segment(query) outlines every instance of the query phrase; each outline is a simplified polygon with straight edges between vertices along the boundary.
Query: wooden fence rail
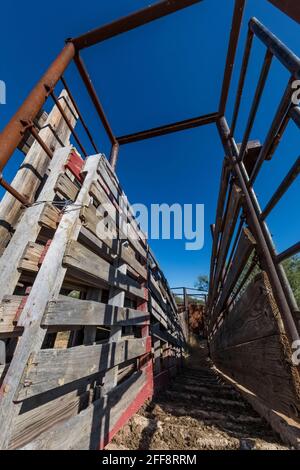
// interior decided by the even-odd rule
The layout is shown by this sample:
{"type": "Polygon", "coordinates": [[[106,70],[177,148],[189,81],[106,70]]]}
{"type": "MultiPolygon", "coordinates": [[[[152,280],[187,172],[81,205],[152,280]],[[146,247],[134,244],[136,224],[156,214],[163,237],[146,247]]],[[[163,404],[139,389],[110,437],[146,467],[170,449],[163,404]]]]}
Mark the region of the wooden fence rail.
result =
{"type": "Polygon", "coordinates": [[[103,155],[90,156],[84,161],[70,145],[56,150],[48,168],[48,175],[34,204],[25,210],[0,260],[0,385],[0,444],[3,449],[101,449],[152,394],[176,374],[181,365],[185,342],[182,325],[172,293],[149,247],[146,239],[135,220],[116,175],[103,155]]]}

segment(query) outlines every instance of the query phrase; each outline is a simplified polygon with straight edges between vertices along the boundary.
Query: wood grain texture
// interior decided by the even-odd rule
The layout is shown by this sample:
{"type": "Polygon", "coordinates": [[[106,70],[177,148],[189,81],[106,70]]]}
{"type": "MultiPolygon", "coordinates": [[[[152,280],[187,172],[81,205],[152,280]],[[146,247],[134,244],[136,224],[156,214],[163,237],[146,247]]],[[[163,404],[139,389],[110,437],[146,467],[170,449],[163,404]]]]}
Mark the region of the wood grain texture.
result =
{"type": "MultiPolygon", "coordinates": [[[[23,162],[11,184],[23,195],[33,201],[43,179],[51,164],[48,156],[36,141],[35,141],[28,152],[23,162]]],[[[21,203],[8,193],[6,193],[3,198],[0,204],[0,221],[3,221],[0,225],[0,256],[11,239],[11,228],[15,229],[19,221],[23,219],[24,213],[21,203]]],[[[63,145],[70,146],[70,131],[59,110],[54,106],[48,117],[46,122],[39,134],[42,139],[48,146],[53,151],[59,148],[63,145]],[[56,138],[59,134],[59,139],[56,138]]],[[[72,106],[65,90],[63,90],[59,98],[60,103],[69,118],[72,125],[76,125],[76,114],[71,112],[72,106]]]]}
{"type": "Polygon", "coordinates": [[[26,369],[20,384],[17,400],[23,400],[30,397],[64,385],[71,382],[113,367],[126,361],[142,355],[147,352],[147,341],[143,338],[138,339],[124,340],[103,344],[99,344],[88,346],[78,346],[66,349],[49,349],[41,350],[36,354],[30,358],[26,369]]]}
{"type": "Polygon", "coordinates": [[[79,187],[73,182],[70,179],[64,172],[63,174],[62,174],[58,177],[54,190],[68,200],[75,201],[76,198],[79,192],[79,187]]]}
{"type": "Polygon", "coordinates": [[[65,266],[72,269],[72,275],[82,277],[87,284],[90,283],[96,287],[102,282],[107,285],[116,287],[124,291],[129,295],[144,299],[145,295],[144,289],[138,283],[128,276],[123,274],[114,268],[110,263],[96,255],[91,253],[89,249],[85,247],[76,241],[71,241],[68,244],[64,257],[63,262],[65,266]]]}
{"type": "MultiPolygon", "coordinates": [[[[30,357],[39,351],[43,343],[47,331],[40,327],[42,317],[49,299],[58,298],[66,271],[62,264],[63,255],[69,238],[77,238],[81,226],[77,211],[67,211],[62,217],[58,228],[47,252],[43,263],[38,273],[23,310],[19,319],[18,325],[24,327],[24,331],[16,349],[2,385],[2,393],[0,397],[0,420],[2,424],[0,436],[0,448],[7,448],[13,428],[12,421],[19,413],[21,407],[14,400],[27,363],[30,357]]],[[[79,205],[85,203],[88,197],[88,190],[95,176],[98,161],[98,157],[94,156],[86,160],[84,169],[85,179],[76,201],[79,205]]],[[[62,156],[67,158],[70,150],[66,148],[58,151],[62,156]]]]}
{"type": "Polygon", "coordinates": [[[23,446],[41,434],[57,424],[77,415],[81,410],[87,406],[89,397],[89,392],[79,393],[77,389],[62,396],[52,400],[27,412],[21,414],[17,416],[13,424],[14,430],[12,437],[9,444],[9,449],[16,449],[23,446]]]}
{"type": "Polygon", "coordinates": [[[59,209],[50,203],[46,203],[40,216],[39,223],[41,226],[46,227],[55,231],[59,223],[60,217],[60,213],[59,209]]]}
{"type": "Polygon", "coordinates": [[[50,450],[65,450],[72,449],[76,450],[99,449],[100,444],[105,438],[109,432],[117,423],[125,409],[129,407],[132,402],[132,397],[138,395],[145,387],[147,383],[147,378],[146,373],[138,371],[127,380],[113,390],[105,397],[95,401],[86,409],[79,414],[43,433],[37,438],[22,448],[29,450],[45,449],[50,450]]]}
{"type": "Polygon", "coordinates": [[[299,419],[300,413],[300,381],[297,367],[292,364],[292,352],[286,336],[280,313],[275,302],[271,288],[266,273],[261,273],[251,282],[241,298],[228,313],[210,341],[210,350],[212,359],[218,368],[242,385],[250,390],[275,410],[286,414],[294,419],[299,419]]]}
{"type": "Polygon", "coordinates": [[[111,305],[89,300],[70,299],[58,300],[49,302],[45,313],[42,322],[43,325],[48,326],[61,325],[59,326],[90,325],[116,325],[120,326],[129,325],[143,325],[149,323],[149,314],[146,312],[128,308],[111,305]]]}
{"type": "Polygon", "coordinates": [[[283,326],[278,309],[273,298],[272,293],[266,274],[262,273],[257,276],[249,285],[240,299],[225,317],[224,321],[217,331],[211,342],[211,346],[213,349],[224,349],[244,343],[269,336],[284,333],[283,326]]]}
{"type": "Polygon", "coordinates": [[[249,229],[243,228],[237,247],[236,251],[234,256],[229,270],[226,279],[222,288],[222,292],[218,303],[215,309],[216,311],[216,316],[218,316],[228,299],[239,278],[240,275],[256,245],[255,240],[249,229]]]}

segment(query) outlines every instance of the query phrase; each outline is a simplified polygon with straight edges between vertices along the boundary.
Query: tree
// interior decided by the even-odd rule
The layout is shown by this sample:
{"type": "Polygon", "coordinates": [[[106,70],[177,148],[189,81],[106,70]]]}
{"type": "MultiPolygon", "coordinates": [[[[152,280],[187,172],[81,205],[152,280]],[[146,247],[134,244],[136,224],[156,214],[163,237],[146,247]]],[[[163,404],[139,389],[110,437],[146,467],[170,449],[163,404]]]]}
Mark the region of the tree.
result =
{"type": "Polygon", "coordinates": [[[298,305],[299,308],[300,306],[300,255],[296,255],[284,261],[283,262],[282,264],[285,270],[288,279],[295,297],[295,299],[298,305]]]}
{"type": "Polygon", "coordinates": [[[199,289],[199,290],[207,292],[208,290],[209,284],[208,277],[209,276],[201,274],[203,275],[199,275],[196,282],[195,283],[195,288],[199,289]]]}

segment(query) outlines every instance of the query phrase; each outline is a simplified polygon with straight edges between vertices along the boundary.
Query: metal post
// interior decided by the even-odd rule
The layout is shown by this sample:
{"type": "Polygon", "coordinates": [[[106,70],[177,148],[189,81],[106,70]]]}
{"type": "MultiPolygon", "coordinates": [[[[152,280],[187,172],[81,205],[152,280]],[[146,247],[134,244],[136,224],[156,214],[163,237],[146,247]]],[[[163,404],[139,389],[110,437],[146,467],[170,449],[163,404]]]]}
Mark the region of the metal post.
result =
{"type": "Polygon", "coordinates": [[[23,133],[24,127],[22,122],[32,122],[43,105],[48,96],[48,93],[45,87],[45,85],[52,89],[53,89],[63,73],[75,55],[75,48],[72,43],[68,43],[29,95],[4,129],[0,135],[0,172],[2,170],[23,138],[23,133]]]}

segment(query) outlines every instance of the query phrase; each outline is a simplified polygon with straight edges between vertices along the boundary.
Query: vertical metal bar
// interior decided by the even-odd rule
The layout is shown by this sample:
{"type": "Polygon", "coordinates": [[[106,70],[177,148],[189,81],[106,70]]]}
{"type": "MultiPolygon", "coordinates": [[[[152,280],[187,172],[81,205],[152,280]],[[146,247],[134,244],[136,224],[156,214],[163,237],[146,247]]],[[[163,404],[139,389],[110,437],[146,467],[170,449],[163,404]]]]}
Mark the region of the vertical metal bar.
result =
{"type": "Polygon", "coordinates": [[[239,159],[242,161],[244,157],[248,142],[254,122],[259,105],[263,92],[269,72],[271,66],[273,55],[268,49],[266,53],[262,69],[257,87],[248,120],[244,136],[240,150],[240,154],[239,159]]]}
{"type": "Polygon", "coordinates": [[[21,141],[23,137],[23,133],[24,128],[22,122],[26,121],[27,122],[33,121],[36,115],[43,105],[48,95],[45,85],[53,88],[73,58],[75,53],[75,49],[73,44],[69,42],[50,67],[12,118],[0,135],[0,172],[2,170],[21,141]]]}
{"type": "Polygon", "coordinates": [[[32,135],[37,141],[42,148],[49,157],[51,160],[53,157],[53,153],[50,149],[42,139],[39,135],[39,134],[33,124],[32,126],[28,128],[29,131],[32,135]]]}
{"type": "Polygon", "coordinates": [[[227,266],[224,275],[224,282],[226,278],[229,270],[230,269],[230,265],[233,258],[234,253],[239,239],[244,222],[244,221],[245,220],[241,219],[238,227],[236,235],[231,251],[227,262],[227,266]]]}
{"type": "Polygon", "coordinates": [[[232,24],[229,42],[229,47],[227,56],[222,89],[219,110],[220,114],[224,115],[229,92],[230,85],[232,76],[236,53],[241,27],[246,0],[235,0],[235,6],[233,15],[232,24]]]}
{"type": "Polygon", "coordinates": [[[268,133],[264,143],[259,154],[251,175],[250,178],[250,183],[252,186],[254,182],[265,159],[270,158],[272,152],[274,153],[276,146],[274,141],[285,117],[288,112],[291,105],[291,98],[293,91],[291,85],[293,80],[292,76],[289,81],[283,96],[268,133]]]}
{"type": "Polygon", "coordinates": [[[120,144],[116,143],[112,146],[110,157],[110,164],[114,171],[116,169],[117,159],[118,161],[119,149],[119,145],[120,144]]]}
{"type": "Polygon", "coordinates": [[[256,204],[256,200],[248,179],[246,171],[242,170],[243,164],[238,159],[239,152],[236,143],[230,136],[230,130],[224,117],[219,120],[218,127],[220,136],[226,152],[229,154],[234,170],[244,195],[247,213],[253,227],[254,235],[258,245],[258,249],[264,263],[264,268],[266,269],[272,288],[273,294],[281,312],[288,336],[291,342],[299,339],[299,334],[291,311],[290,304],[287,298],[289,294],[284,288],[278,267],[276,264],[276,256],[271,247],[272,243],[267,234],[263,224],[260,220],[260,212],[256,204]]]}
{"type": "Polygon", "coordinates": [[[234,109],[232,122],[231,129],[231,135],[233,136],[235,131],[241,100],[246,76],[248,68],[249,61],[253,40],[254,34],[249,28],[247,38],[244,54],[242,66],[240,76],[238,87],[237,95],[234,109]]]}
{"type": "Polygon", "coordinates": [[[208,298],[208,306],[210,307],[213,301],[212,296],[212,289],[215,271],[216,255],[217,255],[218,247],[219,236],[222,223],[222,219],[228,186],[229,181],[230,173],[228,162],[224,160],[221,177],[221,182],[217,205],[216,220],[215,227],[213,235],[213,242],[211,258],[210,265],[209,293],[208,298]]]}
{"type": "Polygon", "coordinates": [[[76,53],[75,59],[74,59],[77,66],[79,72],[86,87],[89,94],[98,114],[103,125],[109,137],[111,142],[113,145],[117,143],[117,141],[113,133],[105,114],[102,106],[100,102],[95,89],[90,78],[83,61],[80,55],[76,53]]]}
{"type": "Polygon", "coordinates": [[[75,139],[83,153],[86,158],[88,155],[85,149],[81,143],[79,138],[77,134],[69,120],[65,112],[54,93],[54,92],[51,91],[50,94],[55,104],[59,110],[62,116],[70,130],[75,139]]]}
{"type": "Polygon", "coordinates": [[[78,115],[81,122],[88,136],[93,147],[97,154],[99,154],[100,153],[97,147],[89,130],[83,118],[81,113],[73,96],[63,76],[62,75],[61,80],[71,100],[75,110],[78,115]]]}

